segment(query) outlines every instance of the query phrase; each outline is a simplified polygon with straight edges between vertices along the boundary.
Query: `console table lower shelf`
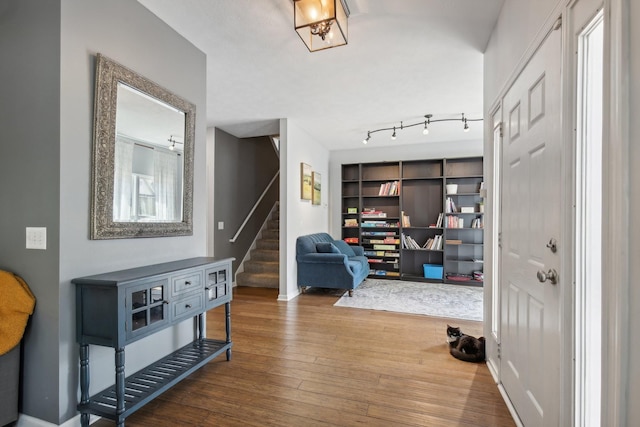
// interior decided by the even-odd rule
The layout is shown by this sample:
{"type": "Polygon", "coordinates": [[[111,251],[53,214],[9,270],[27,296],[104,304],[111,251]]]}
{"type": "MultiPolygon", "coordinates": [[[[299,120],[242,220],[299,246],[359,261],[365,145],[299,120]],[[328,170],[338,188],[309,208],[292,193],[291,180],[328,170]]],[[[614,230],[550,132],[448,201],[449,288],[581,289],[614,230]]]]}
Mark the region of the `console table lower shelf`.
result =
{"type": "Polygon", "coordinates": [[[230,360],[232,343],[213,339],[203,339],[194,341],[185,346],[126,378],[124,382],[124,412],[118,413],[117,384],[106,389],[91,397],[88,402],[78,404],[78,410],[82,413],[90,413],[113,420],[118,424],[124,423],[124,419],[161,394],[222,353],[227,351],[227,360],[230,360]]]}

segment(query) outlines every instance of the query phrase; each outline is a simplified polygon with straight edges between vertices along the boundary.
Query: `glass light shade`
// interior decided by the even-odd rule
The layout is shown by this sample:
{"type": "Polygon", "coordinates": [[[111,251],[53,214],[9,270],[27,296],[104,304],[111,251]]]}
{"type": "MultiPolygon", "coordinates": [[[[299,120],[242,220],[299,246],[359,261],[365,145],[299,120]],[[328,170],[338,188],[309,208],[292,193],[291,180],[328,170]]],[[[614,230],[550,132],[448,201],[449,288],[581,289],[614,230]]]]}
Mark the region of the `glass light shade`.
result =
{"type": "Polygon", "coordinates": [[[294,0],[294,23],[296,31],[307,47],[311,52],[348,44],[347,43],[348,30],[347,23],[348,14],[345,10],[342,0],[294,0]]]}

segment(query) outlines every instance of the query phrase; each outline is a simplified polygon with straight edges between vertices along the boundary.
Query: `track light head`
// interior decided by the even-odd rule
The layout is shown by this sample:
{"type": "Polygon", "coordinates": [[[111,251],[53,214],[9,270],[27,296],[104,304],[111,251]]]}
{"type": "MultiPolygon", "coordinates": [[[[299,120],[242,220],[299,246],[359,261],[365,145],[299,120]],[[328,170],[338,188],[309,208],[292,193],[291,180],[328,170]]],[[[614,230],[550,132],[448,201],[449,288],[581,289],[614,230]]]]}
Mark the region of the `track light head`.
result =
{"type": "Polygon", "coordinates": [[[363,144],[365,144],[366,145],[371,138],[371,135],[369,131],[367,134],[367,137],[363,140],[363,144]]]}
{"type": "Polygon", "coordinates": [[[391,137],[392,140],[396,140],[396,129],[394,126],[393,131],[393,133],[391,137]]]}

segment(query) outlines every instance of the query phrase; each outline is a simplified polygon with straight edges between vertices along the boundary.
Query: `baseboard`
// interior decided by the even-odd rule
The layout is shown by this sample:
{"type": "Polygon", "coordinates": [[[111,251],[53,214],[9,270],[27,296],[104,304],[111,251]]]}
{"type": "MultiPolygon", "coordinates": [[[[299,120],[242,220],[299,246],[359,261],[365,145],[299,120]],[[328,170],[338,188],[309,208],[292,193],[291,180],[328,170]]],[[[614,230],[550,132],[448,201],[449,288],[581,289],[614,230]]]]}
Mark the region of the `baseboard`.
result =
{"type": "Polygon", "coordinates": [[[499,384],[500,382],[497,368],[494,363],[492,359],[488,358],[486,361],[486,366],[488,367],[489,371],[493,378],[496,384],[499,384]]]}
{"type": "Polygon", "coordinates": [[[289,301],[295,298],[300,295],[300,293],[299,288],[296,288],[296,290],[294,293],[288,294],[285,296],[284,296],[281,294],[280,293],[276,301],[289,301]]]}
{"type": "Polygon", "coordinates": [[[517,427],[524,427],[524,425],[521,421],[505,390],[502,384],[498,384],[498,389],[517,427]]]}
{"type": "MultiPolygon", "coordinates": [[[[55,424],[33,417],[23,414],[19,414],[18,420],[16,426],[17,427],[76,427],[81,424],[80,419],[80,414],[74,417],[59,425],[55,424]]],[[[90,415],[90,424],[92,424],[99,420],[101,417],[90,415]]]]}

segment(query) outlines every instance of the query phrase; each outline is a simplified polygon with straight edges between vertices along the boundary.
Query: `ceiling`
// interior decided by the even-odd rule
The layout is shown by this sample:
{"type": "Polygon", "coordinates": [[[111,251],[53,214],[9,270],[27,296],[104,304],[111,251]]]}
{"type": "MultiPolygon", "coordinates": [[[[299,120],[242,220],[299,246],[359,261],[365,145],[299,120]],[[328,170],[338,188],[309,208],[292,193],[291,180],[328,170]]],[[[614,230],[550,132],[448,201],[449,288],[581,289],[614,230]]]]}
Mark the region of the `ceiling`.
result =
{"type": "Polygon", "coordinates": [[[423,135],[421,125],[399,131],[396,141],[390,140],[391,132],[376,132],[366,146],[361,143],[369,130],[424,122],[424,114],[433,114],[434,118],[482,117],[483,53],[504,0],[346,0],[351,13],[348,26],[348,45],[310,53],[293,28],[293,0],[138,0],[146,7],[200,49],[207,55],[207,125],[219,128],[238,137],[278,134],[278,119],[287,117],[330,150],[348,149],[423,143],[431,141],[461,141],[482,139],[481,123],[469,123],[471,132],[462,133],[462,121],[431,124],[429,135],[423,135]]]}

